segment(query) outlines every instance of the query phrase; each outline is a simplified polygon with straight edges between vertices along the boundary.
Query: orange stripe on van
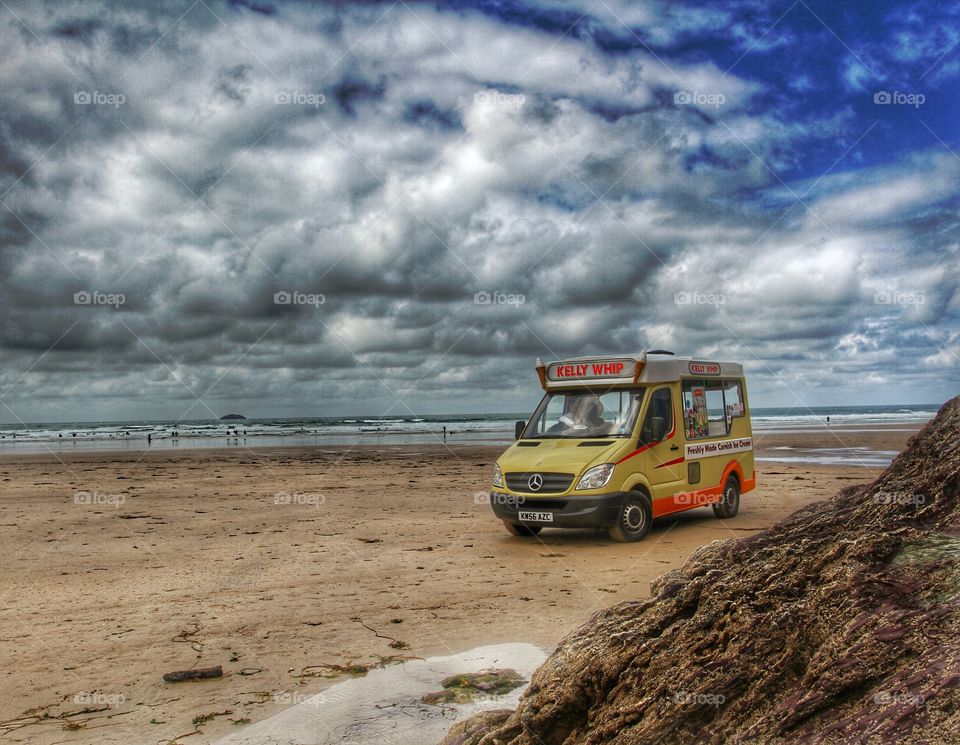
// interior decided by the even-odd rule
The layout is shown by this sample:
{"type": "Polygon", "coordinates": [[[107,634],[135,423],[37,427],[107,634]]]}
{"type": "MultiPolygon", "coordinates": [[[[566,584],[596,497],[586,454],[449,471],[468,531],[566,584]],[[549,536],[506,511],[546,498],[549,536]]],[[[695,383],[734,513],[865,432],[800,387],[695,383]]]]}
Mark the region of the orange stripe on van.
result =
{"type": "Polygon", "coordinates": [[[619,460],[615,462],[615,465],[618,465],[635,456],[651,448],[655,444],[660,444],[658,443],[653,443],[641,447],[633,451],[625,456],[619,460]]]}
{"type": "MultiPolygon", "coordinates": [[[[666,497],[653,501],[653,517],[659,517],[673,513],[710,505],[720,501],[723,491],[723,487],[731,473],[736,474],[741,486],[741,494],[754,489],[756,485],[755,473],[752,479],[745,479],[739,461],[733,460],[726,465],[718,485],[687,492],[681,492],[670,497],[666,497]]],[[[670,465],[666,463],[662,465],[670,465]]]]}
{"type": "Polygon", "coordinates": [[[685,460],[685,455],[675,459],[661,464],[655,467],[660,468],[668,466],[675,465],[681,463],[685,460]]]}

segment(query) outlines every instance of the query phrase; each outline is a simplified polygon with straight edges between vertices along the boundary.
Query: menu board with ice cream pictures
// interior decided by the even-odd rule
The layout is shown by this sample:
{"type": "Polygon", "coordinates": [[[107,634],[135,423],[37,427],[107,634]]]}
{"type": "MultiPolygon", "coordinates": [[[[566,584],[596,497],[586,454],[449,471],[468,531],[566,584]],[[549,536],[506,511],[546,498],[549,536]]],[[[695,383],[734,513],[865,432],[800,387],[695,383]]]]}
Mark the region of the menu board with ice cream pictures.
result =
{"type": "Polygon", "coordinates": [[[684,391],[684,404],[686,436],[691,439],[706,437],[709,433],[707,402],[704,388],[700,386],[694,386],[684,391]]]}

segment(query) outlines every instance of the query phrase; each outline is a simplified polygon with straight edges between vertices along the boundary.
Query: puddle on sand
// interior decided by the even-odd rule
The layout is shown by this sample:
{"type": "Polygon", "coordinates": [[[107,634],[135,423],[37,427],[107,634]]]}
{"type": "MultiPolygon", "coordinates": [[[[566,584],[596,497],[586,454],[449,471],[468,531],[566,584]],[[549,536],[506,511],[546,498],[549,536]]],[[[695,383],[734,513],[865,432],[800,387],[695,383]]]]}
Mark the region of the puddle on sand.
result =
{"type": "Polygon", "coordinates": [[[865,447],[806,448],[790,446],[780,446],[771,448],[765,452],[771,453],[777,451],[776,455],[756,455],[757,462],[791,463],[815,465],[844,465],[866,467],[885,467],[890,464],[899,451],[887,450],[875,450],[865,447]]]}
{"type": "Polygon", "coordinates": [[[216,741],[214,745],[428,745],[441,741],[453,723],[483,709],[514,708],[526,684],[502,696],[479,696],[473,703],[432,705],[422,704],[420,698],[425,694],[442,690],[441,679],[457,673],[470,673],[492,668],[512,668],[527,680],[548,654],[532,644],[514,643],[479,647],[460,654],[416,660],[371,671],[364,677],[341,681],[272,716],[216,741]]]}

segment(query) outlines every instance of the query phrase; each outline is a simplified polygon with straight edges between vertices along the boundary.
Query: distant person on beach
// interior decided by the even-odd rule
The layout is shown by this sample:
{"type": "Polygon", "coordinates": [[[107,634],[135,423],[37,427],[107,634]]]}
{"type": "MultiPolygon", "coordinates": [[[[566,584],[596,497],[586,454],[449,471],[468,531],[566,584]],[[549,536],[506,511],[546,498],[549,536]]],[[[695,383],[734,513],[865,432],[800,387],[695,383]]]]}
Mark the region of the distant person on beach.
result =
{"type": "Polygon", "coordinates": [[[447,429],[445,425],[442,427],[443,437],[443,441],[446,442],[447,436],[447,429]]]}
{"type": "Polygon", "coordinates": [[[829,426],[830,422],[830,416],[827,416],[826,418],[826,422],[829,426]]]}
{"type": "Polygon", "coordinates": [[[149,434],[148,432],[148,444],[149,446],[152,442],[152,434],[149,434]]]}

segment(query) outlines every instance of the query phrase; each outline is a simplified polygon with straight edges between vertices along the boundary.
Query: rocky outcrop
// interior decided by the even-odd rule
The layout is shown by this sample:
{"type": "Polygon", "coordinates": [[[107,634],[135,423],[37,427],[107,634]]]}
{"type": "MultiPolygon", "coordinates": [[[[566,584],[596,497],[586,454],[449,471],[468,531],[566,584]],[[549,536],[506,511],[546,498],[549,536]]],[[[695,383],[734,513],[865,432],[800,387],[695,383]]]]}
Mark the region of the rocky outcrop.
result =
{"type": "Polygon", "coordinates": [[[539,745],[737,742],[841,743],[960,742],[960,397],[945,405],[873,485],[845,488],[829,501],[809,505],[768,530],[740,540],[718,541],[695,552],[682,568],[658,578],[648,600],[622,603],[598,614],[564,640],[533,677],[515,713],[493,712],[457,726],[444,742],[448,745],[539,745]]]}

